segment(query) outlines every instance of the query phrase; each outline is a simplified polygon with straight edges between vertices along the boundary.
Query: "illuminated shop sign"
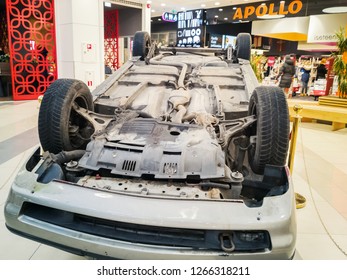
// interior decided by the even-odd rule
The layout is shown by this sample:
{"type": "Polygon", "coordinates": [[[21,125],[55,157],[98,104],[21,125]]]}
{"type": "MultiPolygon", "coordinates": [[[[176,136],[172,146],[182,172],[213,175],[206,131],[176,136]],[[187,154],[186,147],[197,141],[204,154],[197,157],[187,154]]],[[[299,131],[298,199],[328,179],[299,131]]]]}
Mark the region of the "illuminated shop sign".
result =
{"type": "Polygon", "coordinates": [[[280,1],[279,5],[274,3],[267,3],[265,2],[257,6],[246,6],[237,8],[233,16],[233,20],[246,20],[253,16],[260,17],[264,16],[293,15],[298,14],[302,10],[303,6],[302,1],[292,1],[286,4],[286,1],[280,1]]]}
{"type": "Polygon", "coordinates": [[[176,22],[177,20],[177,14],[170,13],[168,12],[164,12],[162,15],[162,19],[165,21],[172,22],[176,22]]]}
{"type": "Polygon", "coordinates": [[[200,47],[203,45],[204,27],[204,13],[202,9],[197,10],[193,10],[184,12],[178,12],[177,29],[177,46],[182,47],[200,47]]]}

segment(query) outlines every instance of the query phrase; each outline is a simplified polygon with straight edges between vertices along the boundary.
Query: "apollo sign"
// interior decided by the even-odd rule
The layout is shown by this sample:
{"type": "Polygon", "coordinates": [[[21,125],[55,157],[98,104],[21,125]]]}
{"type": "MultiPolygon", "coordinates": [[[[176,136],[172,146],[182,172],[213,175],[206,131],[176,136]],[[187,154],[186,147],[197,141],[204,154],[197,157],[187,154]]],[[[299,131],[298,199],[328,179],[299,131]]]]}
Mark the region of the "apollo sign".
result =
{"type": "Polygon", "coordinates": [[[279,6],[275,6],[275,3],[263,3],[258,6],[251,6],[241,7],[237,8],[233,16],[233,20],[246,20],[253,16],[259,17],[267,15],[271,16],[284,15],[294,15],[299,13],[302,9],[303,5],[302,1],[294,1],[290,2],[286,9],[286,1],[280,1],[279,6]]]}

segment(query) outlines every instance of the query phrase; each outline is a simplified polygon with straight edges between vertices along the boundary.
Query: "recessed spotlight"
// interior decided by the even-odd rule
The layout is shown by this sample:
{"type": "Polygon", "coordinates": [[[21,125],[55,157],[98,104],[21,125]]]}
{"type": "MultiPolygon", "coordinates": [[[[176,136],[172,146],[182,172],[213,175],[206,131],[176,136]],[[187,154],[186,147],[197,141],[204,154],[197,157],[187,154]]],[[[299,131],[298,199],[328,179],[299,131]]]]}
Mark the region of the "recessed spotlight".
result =
{"type": "Polygon", "coordinates": [[[225,19],[224,17],[224,20],[228,20],[227,16],[225,19]]]}
{"type": "Polygon", "coordinates": [[[181,10],[185,10],[185,7],[181,7],[181,10]]]}
{"type": "Polygon", "coordinates": [[[161,21],[160,17],[158,20],[159,21],[161,21]]]}
{"type": "Polygon", "coordinates": [[[341,6],[337,7],[332,7],[321,10],[325,13],[346,13],[347,11],[347,6],[341,6]]]}
{"type": "Polygon", "coordinates": [[[153,9],[150,11],[153,13],[156,11],[153,9]]]}
{"type": "Polygon", "coordinates": [[[238,7],[233,7],[233,10],[236,10],[237,8],[238,7]]]}
{"type": "Polygon", "coordinates": [[[219,10],[220,12],[224,10],[222,9],[221,7],[219,10]]]}
{"type": "Polygon", "coordinates": [[[220,6],[220,2],[215,2],[214,5],[218,6],[219,4],[220,6]]]}
{"type": "Polygon", "coordinates": [[[165,3],[161,3],[162,8],[163,7],[167,5],[165,3]]]}
{"type": "Polygon", "coordinates": [[[218,15],[215,15],[215,18],[218,18],[218,15]]]}
{"type": "Polygon", "coordinates": [[[206,7],[206,4],[201,4],[201,7],[206,7]]]}

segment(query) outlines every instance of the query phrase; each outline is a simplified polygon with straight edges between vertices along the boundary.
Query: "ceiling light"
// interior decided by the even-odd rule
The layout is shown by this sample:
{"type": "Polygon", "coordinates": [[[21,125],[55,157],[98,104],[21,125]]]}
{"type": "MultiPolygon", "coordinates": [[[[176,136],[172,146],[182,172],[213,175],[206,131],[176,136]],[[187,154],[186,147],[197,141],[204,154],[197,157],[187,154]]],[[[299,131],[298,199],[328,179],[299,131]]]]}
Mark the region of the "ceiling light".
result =
{"type": "Polygon", "coordinates": [[[238,7],[233,7],[233,10],[236,10],[237,8],[238,7]]]}
{"type": "Polygon", "coordinates": [[[153,2],[149,0],[146,2],[149,4],[150,4],[153,2]]]}
{"type": "Polygon", "coordinates": [[[201,4],[201,7],[206,7],[206,4],[201,4]]]}
{"type": "Polygon", "coordinates": [[[332,7],[321,10],[325,13],[346,13],[347,11],[347,6],[342,6],[338,7],[332,7]]]}
{"type": "Polygon", "coordinates": [[[181,10],[185,10],[185,8],[183,7],[181,7],[181,10]]]}
{"type": "Polygon", "coordinates": [[[261,19],[277,19],[285,17],[284,15],[262,15],[264,16],[259,16],[256,18],[261,19]]]}
{"type": "Polygon", "coordinates": [[[106,7],[111,7],[112,5],[113,4],[109,2],[105,2],[104,5],[106,7]]]}
{"type": "Polygon", "coordinates": [[[150,11],[153,13],[156,11],[153,9],[150,11]]]}
{"type": "Polygon", "coordinates": [[[219,2],[216,2],[213,4],[217,6],[221,4],[219,2]]]}
{"type": "Polygon", "coordinates": [[[215,18],[218,18],[218,15],[215,15],[215,18]]]}
{"type": "Polygon", "coordinates": [[[224,10],[222,9],[221,7],[219,10],[220,12],[224,10]]]}
{"type": "Polygon", "coordinates": [[[165,3],[161,3],[162,8],[163,7],[167,5],[165,3]]]}
{"type": "Polygon", "coordinates": [[[228,20],[227,16],[225,19],[224,17],[224,20],[228,20]]]}
{"type": "Polygon", "coordinates": [[[161,21],[160,17],[158,20],[159,21],[161,21]]]}

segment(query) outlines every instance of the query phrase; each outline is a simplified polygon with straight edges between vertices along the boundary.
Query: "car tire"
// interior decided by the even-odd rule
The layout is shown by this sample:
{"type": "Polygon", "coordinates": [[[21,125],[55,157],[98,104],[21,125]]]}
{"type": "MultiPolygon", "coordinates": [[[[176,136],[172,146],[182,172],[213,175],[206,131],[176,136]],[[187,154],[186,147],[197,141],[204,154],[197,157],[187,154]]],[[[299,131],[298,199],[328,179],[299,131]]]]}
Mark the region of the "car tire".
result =
{"type": "Polygon", "coordinates": [[[250,60],[251,54],[251,35],[247,33],[239,33],[237,36],[235,46],[236,56],[239,60],[239,58],[247,60],[250,60]]]}
{"type": "Polygon", "coordinates": [[[256,141],[250,145],[248,152],[250,166],[253,171],[258,174],[263,174],[266,163],[267,164],[282,166],[286,164],[289,142],[289,134],[290,130],[289,121],[289,114],[287,102],[284,93],[280,88],[276,87],[260,86],[255,89],[250,99],[248,115],[256,115],[257,121],[248,128],[248,136],[252,137],[256,137],[256,141]]]}
{"type": "Polygon", "coordinates": [[[135,33],[134,37],[133,46],[133,50],[132,55],[133,57],[138,56],[140,56],[142,61],[146,57],[149,51],[150,45],[151,45],[151,41],[149,33],[140,31],[139,31],[135,33]]]}
{"type": "Polygon", "coordinates": [[[78,149],[84,149],[89,141],[94,130],[91,124],[73,109],[73,105],[75,102],[78,106],[93,111],[93,99],[89,89],[86,84],[81,81],[73,79],[58,79],[50,85],[44,95],[41,103],[39,112],[38,129],[39,137],[43,150],[53,153],[58,153],[62,151],[68,151],[78,149]]]}

